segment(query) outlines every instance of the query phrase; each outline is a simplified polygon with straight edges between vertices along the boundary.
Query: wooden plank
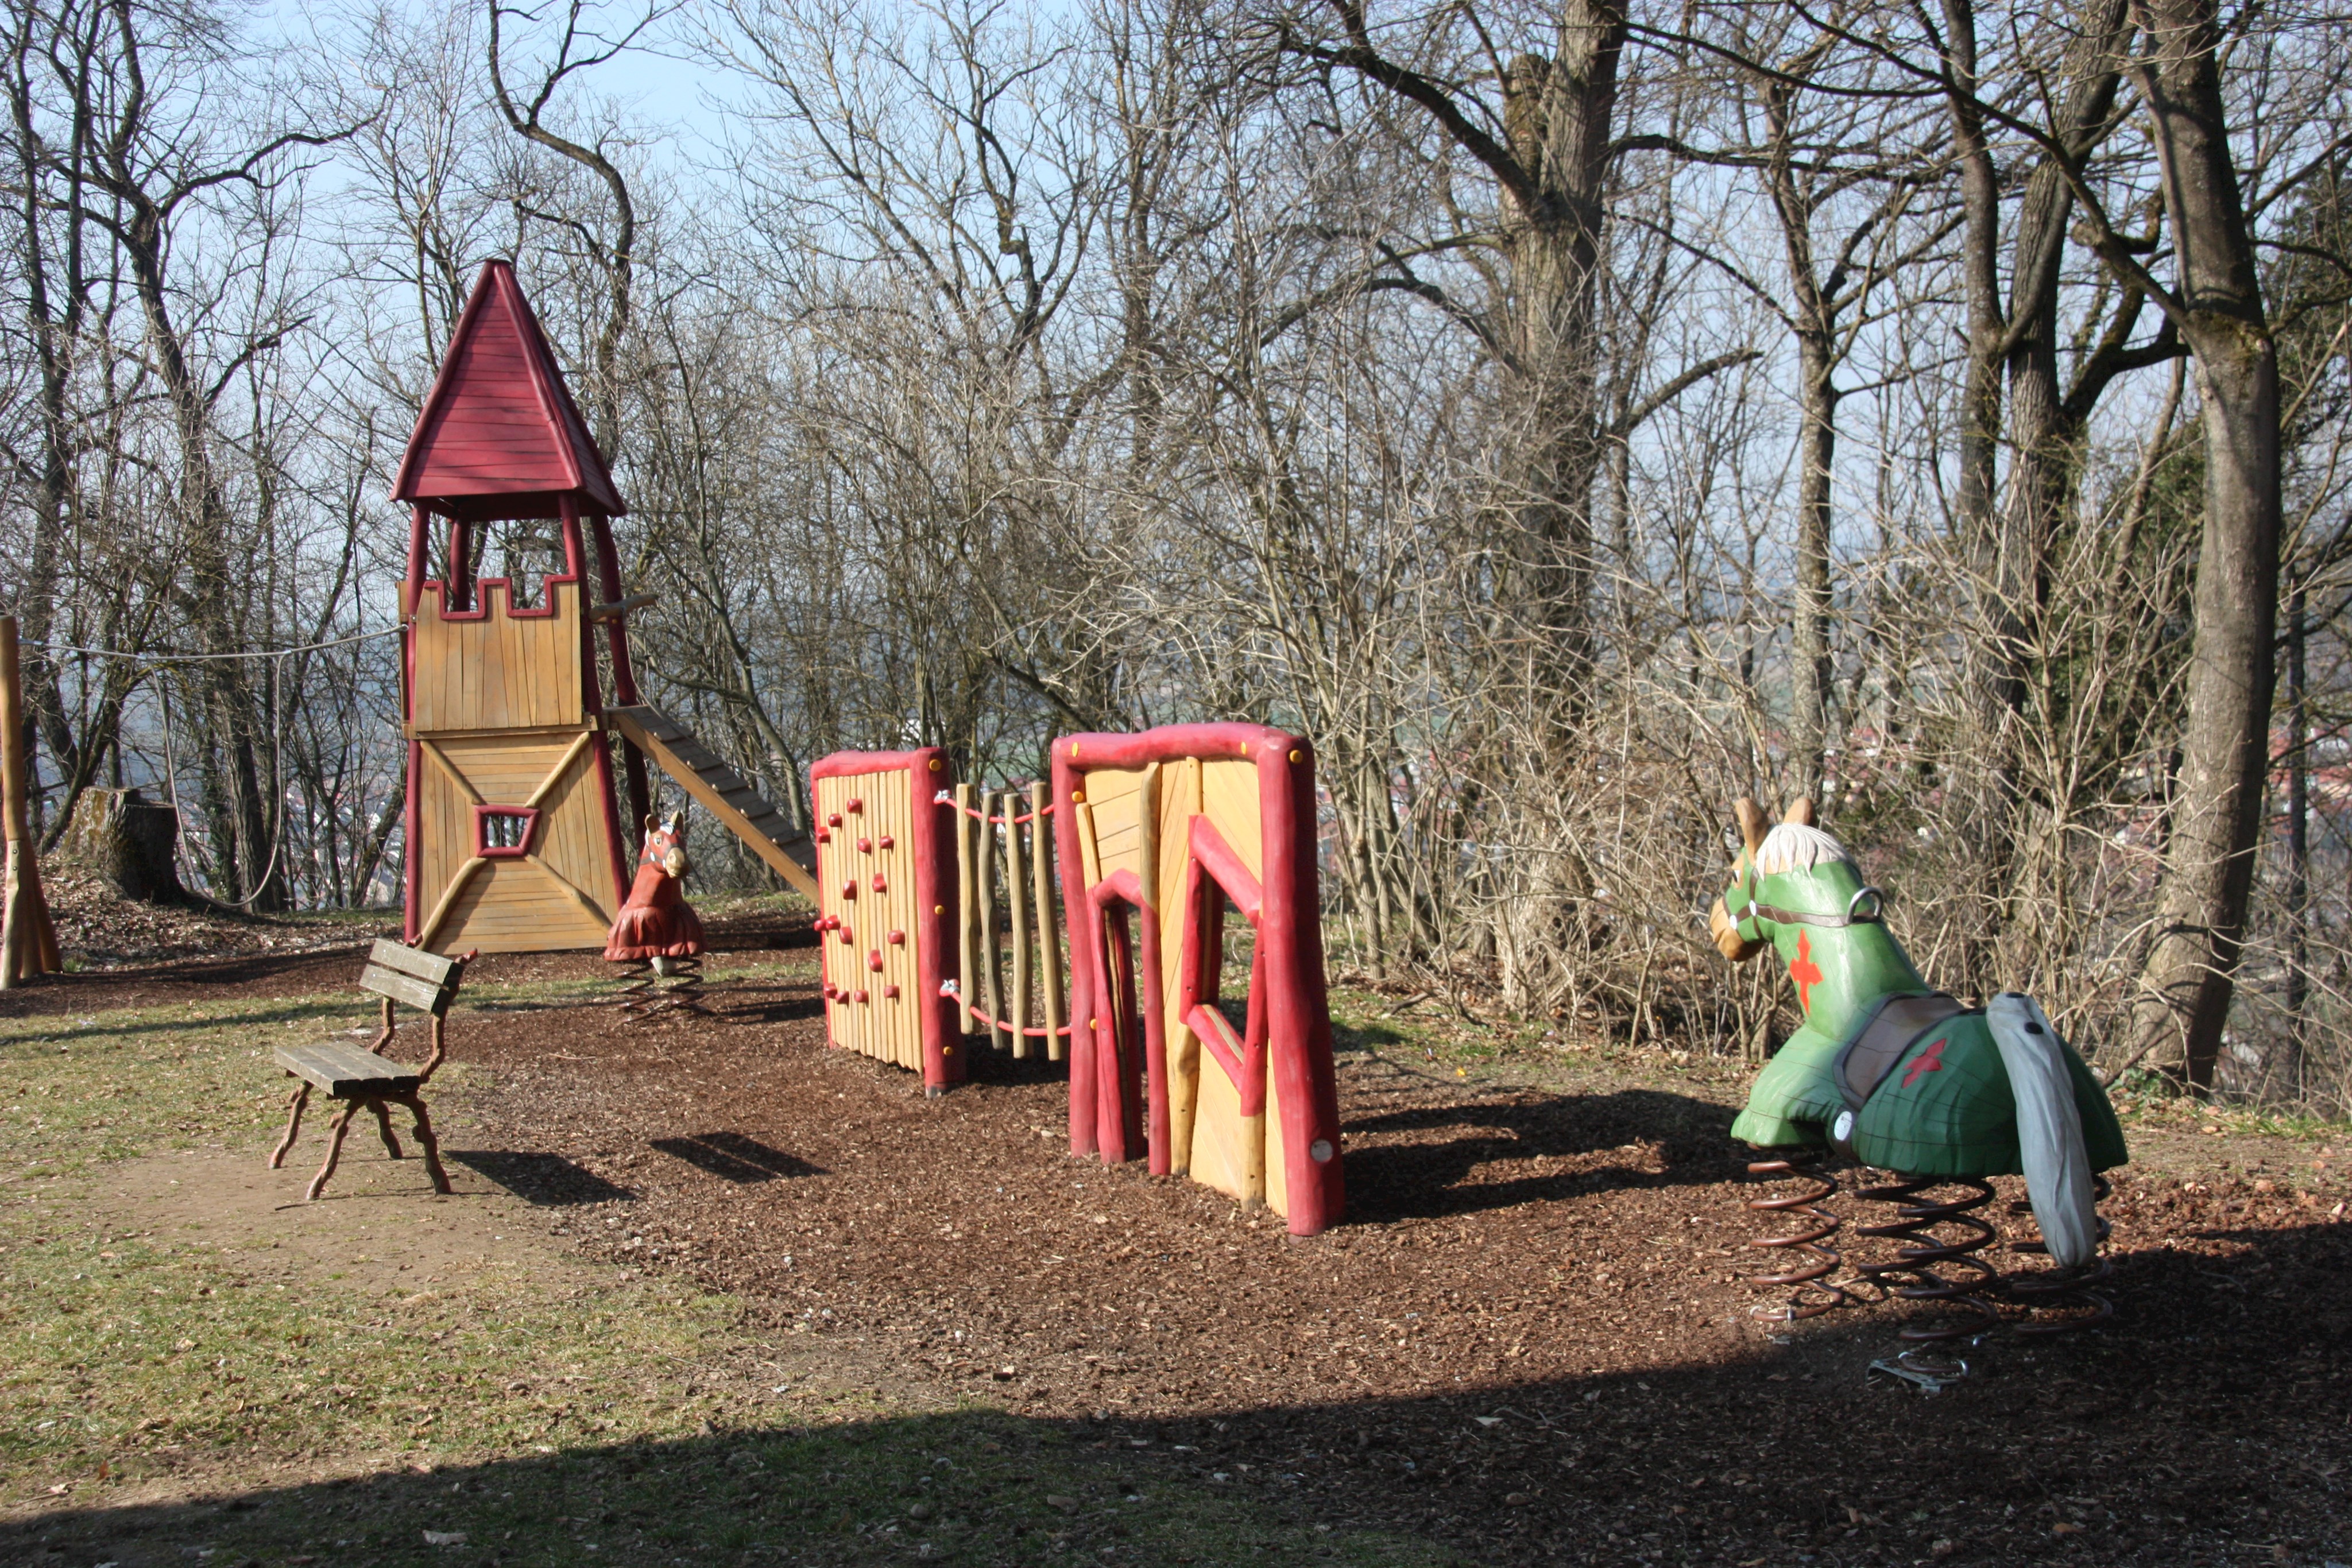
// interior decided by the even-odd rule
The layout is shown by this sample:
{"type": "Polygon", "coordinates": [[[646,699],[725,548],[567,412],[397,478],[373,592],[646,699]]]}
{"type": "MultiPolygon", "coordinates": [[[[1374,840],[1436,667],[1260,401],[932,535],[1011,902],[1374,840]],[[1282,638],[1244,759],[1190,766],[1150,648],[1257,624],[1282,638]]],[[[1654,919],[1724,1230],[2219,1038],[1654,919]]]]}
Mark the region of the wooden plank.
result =
{"type": "Polygon", "coordinates": [[[370,964],[363,970],[359,982],[362,988],[404,1003],[436,1016],[445,1015],[451,998],[446,988],[432,984],[407,974],[370,964]]]}
{"type": "Polygon", "coordinates": [[[484,857],[476,856],[466,860],[453,875],[419,932],[417,946],[428,947],[432,946],[467,885],[488,862],[484,857]]]}
{"type": "Polygon", "coordinates": [[[438,767],[447,780],[471,805],[478,807],[488,803],[454,760],[433,740],[419,741],[420,747],[425,757],[438,767]]]}
{"type": "MultiPolygon", "coordinates": [[[[641,706],[614,707],[606,714],[615,728],[645,752],[795,888],[822,907],[824,894],[815,878],[814,848],[805,838],[782,843],[761,831],[749,813],[713,788],[688,759],[688,748],[707,757],[710,755],[653,709],[641,706]],[[674,732],[679,738],[667,740],[656,730],[674,732]]],[[[762,800],[763,816],[775,809],[762,800]]]]}
{"type": "MultiPolygon", "coordinates": [[[[979,942],[986,1014],[992,1020],[1004,1018],[999,972],[999,927],[995,898],[996,827],[983,820],[979,824],[978,894],[980,923],[979,942]]],[[[992,1022],[987,1029],[992,1049],[1010,1050],[1008,1032],[992,1022]]],[[[988,814],[993,797],[985,792],[981,796],[982,810],[988,814]]]]}
{"type": "Polygon", "coordinates": [[[539,869],[590,919],[609,926],[616,916],[546,860],[539,855],[531,854],[522,858],[539,869]]]}
{"type": "Polygon", "coordinates": [[[1162,777],[1160,818],[1161,826],[1160,867],[1162,980],[1169,1082],[1171,1174],[1190,1174],[1202,1051],[1188,1023],[1181,980],[1187,910],[1185,896],[1191,856],[1187,834],[1191,819],[1200,811],[1202,774],[1199,758],[1186,758],[1162,777]]]}
{"type": "Polygon", "coordinates": [[[562,789],[597,737],[593,731],[582,733],[523,804],[529,809],[542,809],[550,798],[562,789]]]}
{"type": "Polygon", "coordinates": [[[1216,758],[1203,763],[1203,802],[1202,810],[1254,877],[1264,876],[1264,852],[1258,767],[1252,761],[1216,758]]]}
{"type": "Polygon", "coordinates": [[[448,986],[459,977],[461,967],[455,959],[413,948],[387,938],[378,938],[373,946],[366,962],[411,975],[436,986],[448,986]]]}
{"type": "Polygon", "coordinates": [[[277,1048],[274,1054],[278,1065],[337,1098],[415,1093],[422,1084],[419,1071],[342,1042],[327,1042],[307,1046],[277,1048]]]}

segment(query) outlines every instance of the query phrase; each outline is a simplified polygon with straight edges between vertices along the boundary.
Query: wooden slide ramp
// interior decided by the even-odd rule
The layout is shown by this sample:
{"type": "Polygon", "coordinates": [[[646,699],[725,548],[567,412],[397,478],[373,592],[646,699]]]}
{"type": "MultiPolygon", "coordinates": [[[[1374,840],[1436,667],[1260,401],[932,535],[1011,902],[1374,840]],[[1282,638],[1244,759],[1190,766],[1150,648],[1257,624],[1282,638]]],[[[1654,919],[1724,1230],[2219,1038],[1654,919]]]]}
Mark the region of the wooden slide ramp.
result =
{"type": "Polygon", "coordinates": [[[793,827],[779,810],[720,758],[700,744],[684,727],[646,705],[609,707],[604,715],[611,726],[652,758],[792,885],[813,901],[819,901],[815,846],[807,832],[793,827]]]}

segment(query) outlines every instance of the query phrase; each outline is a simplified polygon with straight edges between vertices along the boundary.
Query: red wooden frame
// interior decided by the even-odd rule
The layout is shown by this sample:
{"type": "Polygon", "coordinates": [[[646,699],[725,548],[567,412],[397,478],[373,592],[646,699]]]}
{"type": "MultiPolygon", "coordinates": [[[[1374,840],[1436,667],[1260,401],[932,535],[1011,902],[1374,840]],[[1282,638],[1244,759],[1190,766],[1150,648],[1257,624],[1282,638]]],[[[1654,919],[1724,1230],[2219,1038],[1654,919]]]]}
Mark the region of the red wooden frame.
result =
{"type": "Polygon", "coordinates": [[[1131,998],[1135,971],[1123,939],[1130,908],[1142,904],[1140,884],[1124,870],[1084,889],[1075,794],[1091,768],[1133,769],[1190,758],[1248,760],[1258,769],[1264,878],[1255,879],[1206,819],[1195,818],[1188,828],[1181,1014],[1237,1086],[1269,1071],[1279,1092],[1288,1227],[1292,1234],[1315,1235],[1339,1220],[1345,1209],[1339,1127],[1320,925],[1312,747],[1301,737],[1266,727],[1231,723],[1171,726],[1133,735],[1087,734],[1056,737],[1052,749],[1057,848],[1065,879],[1071,971],[1070,1137],[1073,1154],[1095,1154],[1108,1164],[1147,1154],[1156,1173],[1170,1167],[1165,1030],[1157,919],[1143,919],[1141,998],[1131,998]],[[1248,1031],[1238,1042],[1213,1004],[1222,956],[1221,921],[1228,901],[1257,927],[1248,1031]],[[1139,1014],[1142,1051],[1122,1050],[1118,1019],[1139,1014]],[[1100,967],[1106,944],[1119,971],[1117,995],[1100,967]]]}
{"type": "MultiPolygon", "coordinates": [[[[837,752],[816,761],[810,767],[811,810],[816,821],[816,784],[825,779],[880,773],[901,773],[908,791],[908,851],[915,871],[916,923],[912,934],[920,1009],[924,1082],[929,1090],[966,1082],[968,1070],[955,995],[945,988],[951,977],[957,877],[954,842],[940,812],[932,805],[938,789],[952,785],[952,768],[941,747],[924,747],[898,752],[837,752]]],[[[817,835],[820,883],[827,873],[824,862],[831,839],[822,831],[817,835]]],[[[826,998],[829,1040],[832,1011],[838,999],[826,998]]]]}
{"type": "Polygon", "coordinates": [[[535,847],[539,833],[541,812],[538,807],[507,806],[485,803],[473,806],[473,854],[487,859],[521,859],[527,857],[535,847]],[[485,832],[485,820],[490,816],[519,817],[524,819],[525,825],[520,843],[512,847],[488,844],[485,832]]]}

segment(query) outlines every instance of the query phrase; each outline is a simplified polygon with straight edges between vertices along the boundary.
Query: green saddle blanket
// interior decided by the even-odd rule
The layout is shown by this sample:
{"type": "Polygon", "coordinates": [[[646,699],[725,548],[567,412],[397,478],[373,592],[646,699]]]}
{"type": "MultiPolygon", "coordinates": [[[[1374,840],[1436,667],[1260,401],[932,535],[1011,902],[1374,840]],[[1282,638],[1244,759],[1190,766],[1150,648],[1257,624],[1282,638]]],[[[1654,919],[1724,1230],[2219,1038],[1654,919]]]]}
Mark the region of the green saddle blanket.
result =
{"type": "MultiPolygon", "coordinates": [[[[1929,1024],[1896,1053],[1857,1113],[1848,1142],[1857,1157],[1871,1166],[1913,1176],[1985,1176],[2022,1174],[2016,1128],[2016,1105],[2001,1054],[1981,1009],[1968,1009],[1929,1024]]],[[[1839,1114],[1851,1107],[1838,1073],[1841,1060],[1874,1015],[1865,1010],[1847,1034],[1834,1039],[1806,1027],[1794,1034],[1760,1072],[1731,1134],[1750,1145],[1769,1148],[1827,1145],[1839,1114]]],[[[2093,1171],[2127,1163],[2123,1133],[2105,1093],[2077,1052],[2061,1043],[2093,1171]]]]}

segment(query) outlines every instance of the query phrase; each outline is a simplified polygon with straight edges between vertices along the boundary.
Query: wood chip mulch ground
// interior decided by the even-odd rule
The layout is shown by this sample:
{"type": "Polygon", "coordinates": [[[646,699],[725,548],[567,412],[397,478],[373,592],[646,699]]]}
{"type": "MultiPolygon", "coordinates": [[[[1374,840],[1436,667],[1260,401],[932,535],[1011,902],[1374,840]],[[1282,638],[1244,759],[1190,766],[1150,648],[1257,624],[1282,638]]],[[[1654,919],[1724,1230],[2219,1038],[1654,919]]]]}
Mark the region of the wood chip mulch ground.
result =
{"type": "MultiPolygon", "coordinates": [[[[1484,1563],[2317,1563],[2347,1552],[2352,1233],[2336,1187],[2122,1172],[2113,1199],[2116,1321],[2084,1335],[2031,1341],[2006,1326],[1969,1352],[1973,1375],[1934,1396],[1871,1375],[1916,1307],[1874,1303],[1791,1326],[1752,1318],[1755,1218],[1722,1091],[1621,1086],[1575,1093],[1456,1079],[1364,1050],[1342,1057],[1349,1221],[1305,1241],[1193,1184],[1071,1158],[1059,1069],[982,1058],[982,1081],[932,1100],[909,1075],[826,1047],[814,978],[726,980],[733,955],[712,960],[714,1019],[634,1029],[600,1009],[463,1009],[451,1032],[457,1059],[487,1072],[452,1149],[540,1204],[551,1228],[620,1268],[680,1273],[754,1301],[769,1333],[845,1336],[953,1390],[1274,1500],[1304,1520],[1426,1533],[1484,1563]]],[[[719,946],[771,960],[810,941],[803,928],[721,925],[719,946]]],[[[590,956],[481,959],[477,979],[602,970],[590,956]]],[[[205,986],[299,988],[307,959],[269,978],[215,975],[205,986]]]]}

